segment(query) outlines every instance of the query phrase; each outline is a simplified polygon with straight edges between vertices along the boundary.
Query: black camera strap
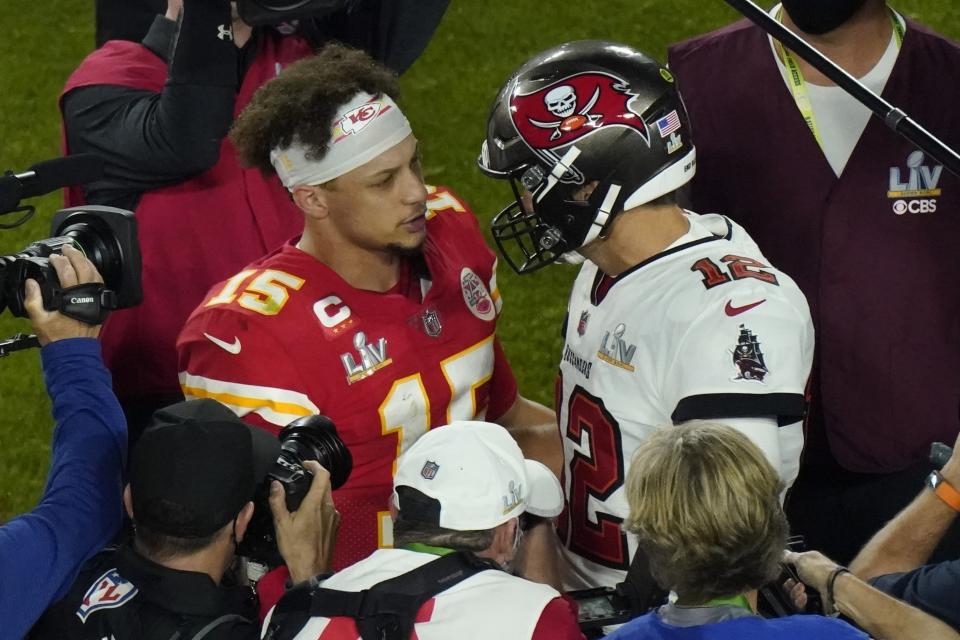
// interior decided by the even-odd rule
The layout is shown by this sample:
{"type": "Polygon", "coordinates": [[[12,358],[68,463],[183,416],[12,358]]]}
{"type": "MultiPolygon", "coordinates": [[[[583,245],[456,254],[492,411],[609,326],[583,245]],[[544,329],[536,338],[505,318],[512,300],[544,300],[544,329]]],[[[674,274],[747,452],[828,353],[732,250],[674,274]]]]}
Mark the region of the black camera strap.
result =
{"type": "Polygon", "coordinates": [[[105,288],[104,283],[90,282],[63,289],[54,289],[52,293],[51,308],[58,310],[66,316],[90,325],[102,324],[110,311],[117,308],[117,297],[115,291],[105,288]]]}
{"type": "Polygon", "coordinates": [[[409,572],[377,584],[368,589],[353,592],[306,585],[293,588],[286,593],[275,607],[265,640],[292,640],[312,616],[354,618],[362,640],[409,640],[417,613],[422,605],[439,593],[480,572],[501,568],[493,562],[465,552],[455,552],[437,558],[409,572]]]}

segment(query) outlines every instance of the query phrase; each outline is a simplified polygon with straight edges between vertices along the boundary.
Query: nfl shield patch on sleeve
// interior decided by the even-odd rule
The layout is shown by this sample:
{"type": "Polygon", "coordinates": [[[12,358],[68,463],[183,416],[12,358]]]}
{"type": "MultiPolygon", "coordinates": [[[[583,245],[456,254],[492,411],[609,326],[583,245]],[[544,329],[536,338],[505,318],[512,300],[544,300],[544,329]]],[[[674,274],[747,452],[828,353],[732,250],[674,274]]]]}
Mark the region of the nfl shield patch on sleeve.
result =
{"type": "Polygon", "coordinates": [[[103,609],[117,608],[129,601],[137,594],[138,590],[136,586],[124,578],[113,568],[104,573],[101,577],[92,583],[76,613],[84,624],[89,616],[96,611],[103,609]]]}

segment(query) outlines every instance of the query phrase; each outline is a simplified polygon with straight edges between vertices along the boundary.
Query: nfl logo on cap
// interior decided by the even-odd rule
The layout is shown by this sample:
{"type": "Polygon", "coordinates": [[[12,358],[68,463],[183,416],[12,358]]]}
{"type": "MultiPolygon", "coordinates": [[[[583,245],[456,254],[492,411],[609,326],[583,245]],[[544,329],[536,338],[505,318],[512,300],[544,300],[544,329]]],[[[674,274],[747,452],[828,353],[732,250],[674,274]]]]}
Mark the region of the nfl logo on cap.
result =
{"type": "Polygon", "coordinates": [[[425,463],[421,471],[421,476],[426,479],[430,480],[434,479],[440,466],[436,463],[428,460],[425,463]]]}

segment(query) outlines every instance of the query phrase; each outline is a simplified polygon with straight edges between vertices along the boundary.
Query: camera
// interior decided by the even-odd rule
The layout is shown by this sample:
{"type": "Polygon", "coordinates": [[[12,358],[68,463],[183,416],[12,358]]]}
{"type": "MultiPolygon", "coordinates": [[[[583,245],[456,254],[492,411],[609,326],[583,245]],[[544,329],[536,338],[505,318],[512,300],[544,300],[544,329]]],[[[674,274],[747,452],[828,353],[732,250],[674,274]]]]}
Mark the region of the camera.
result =
{"type": "Polygon", "coordinates": [[[244,22],[251,26],[274,25],[301,18],[314,17],[320,17],[344,8],[349,4],[349,0],[239,0],[237,7],[239,15],[244,22]]]}
{"type": "MultiPolygon", "coordinates": [[[[101,298],[96,303],[97,310],[131,307],[142,301],[141,274],[141,260],[137,238],[137,225],[133,212],[106,206],[82,206],[60,210],[54,214],[51,229],[51,237],[34,242],[18,253],[0,257],[0,311],[8,307],[14,316],[27,317],[24,305],[24,283],[31,278],[37,281],[41,290],[44,308],[51,310],[60,310],[73,317],[78,317],[70,312],[71,306],[76,309],[81,300],[89,302],[86,298],[61,299],[62,290],[56,272],[48,261],[51,254],[59,254],[65,246],[70,245],[81,251],[94,264],[104,281],[101,298]]],[[[83,317],[77,318],[92,324],[102,323],[102,317],[90,316],[89,320],[83,317]]]]}
{"type": "Polygon", "coordinates": [[[278,435],[281,445],[280,454],[262,483],[257,487],[254,498],[255,510],[245,536],[238,548],[238,554],[272,568],[283,563],[276,545],[276,537],[269,501],[270,486],[273,480],[279,481],[284,488],[287,511],[296,511],[312,485],[313,474],[302,465],[309,460],[317,461],[330,473],[332,489],[337,489],[346,483],[352,470],[353,461],[349,450],[338,435],[334,422],[324,415],[310,415],[296,420],[285,427],[278,435]]]}
{"type": "Polygon", "coordinates": [[[604,627],[626,623],[640,613],[635,611],[627,597],[616,589],[609,587],[594,588],[567,592],[568,596],[576,601],[579,608],[578,623],[582,632],[589,638],[600,637],[604,627]]]}

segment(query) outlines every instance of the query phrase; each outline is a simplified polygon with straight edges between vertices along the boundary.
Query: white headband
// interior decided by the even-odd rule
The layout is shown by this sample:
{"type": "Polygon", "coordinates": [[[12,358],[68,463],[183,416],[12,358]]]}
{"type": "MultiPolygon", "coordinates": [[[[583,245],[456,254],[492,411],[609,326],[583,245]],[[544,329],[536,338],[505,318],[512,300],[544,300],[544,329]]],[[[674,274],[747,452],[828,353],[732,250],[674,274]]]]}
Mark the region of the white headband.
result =
{"type": "Polygon", "coordinates": [[[399,143],[412,133],[410,125],[400,109],[392,99],[385,94],[378,98],[361,91],[339,108],[331,132],[331,138],[326,155],[319,161],[311,160],[306,157],[308,150],[296,138],[288,148],[278,148],[271,151],[270,159],[283,185],[289,190],[298,185],[314,185],[326,183],[364,164],[399,143]]]}

